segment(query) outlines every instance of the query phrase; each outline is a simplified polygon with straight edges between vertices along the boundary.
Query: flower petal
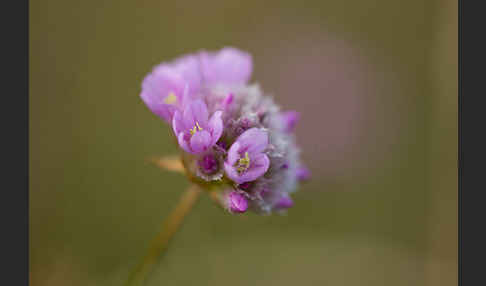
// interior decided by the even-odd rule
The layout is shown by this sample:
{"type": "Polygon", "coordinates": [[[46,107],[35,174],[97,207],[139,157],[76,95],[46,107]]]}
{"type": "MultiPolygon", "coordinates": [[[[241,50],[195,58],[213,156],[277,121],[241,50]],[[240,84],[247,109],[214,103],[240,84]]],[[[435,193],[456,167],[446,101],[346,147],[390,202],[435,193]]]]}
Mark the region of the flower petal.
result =
{"type": "Polygon", "coordinates": [[[185,134],[184,132],[180,132],[177,137],[178,141],[180,147],[187,152],[192,153],[192,151],[188,143],[185,139],[185,134]]]}
{"type": "Polygon", "coordinates": [[[183,116],[185,125],[186,128],[191,129],[196,126],[196,122],[203,128],[207,128],[208,114],[207,105],[200,99],[192,101],[189,105],[185,108],[183,116]]]}
{"type": "Polygon", "coordinates": [[[154,71],[145,77],[142,84],[142,91],[140,96],[144,102],[152,112],[170,123],[174,112],[176,107],[181,103],[184,91],[185,82],[181,75],[165,67],[154,71]]]}
{"type": "Polygon", "coordinates": [[[230,148],[228,151],[227,157],[227,161],[230,166],[233,166],[240,157],[239,150],[240,148],[240,144],[237,142],[235,142],[230,148]]]}
{"type": "Polygon", "coordinates": [[[211,145],[214,145],[218,141],[222,134],[223,130],[222,111],[216,111],[211,117],[207,125],[212,137],[211,145]]]}
{"type": "Polygon", "coordinates": [[[238,171],[233,166],[233,164],[228,163],[230,162],[225,162],[224,165],[225,172],[228,178],[229,178],[233,181],[238,184],[244,183],[244,181],[240,181],[240,177],[238,171]]]}
{"type": "Polygon", "coordinates": [[[251,154],[257,154],[263,152],[267,148],[268,142],[268,137],[267,133],[261,129],[257,128],[250,128],[238,137],[236,141],[240,143],[240,152],[248,152],[251,154]]]}
{"type": "Polygon", "coordinates": [[[270,161],[266,154],[259,154],[261,155],[255,158],[251,158],[252,161],[249,169],[244,172],[240,174],[229,162],[225,162],[225,170],[228,177],[237,184],[241,184],[247,182],[253,181],[265,174],[269,167],[270,161]]]}
{"type": "Polygon", "coordinates": [[[179,133],[186,131],[185,128],[181,112],[178,110],[176,110],[173,117],[172,122],[172,127],[174,132],[177,137],[179,133]]]}
{"type": "Polygon", "coordinates": [[[179,58],[174,61],[171,65],[176,71],[180,73],[187,83],[189,88],[189,95],[193,95],[199,91],[201,84],[202,80],[202,76],[200,70],[200,63],[198,57],[194,55],[188,55],[179,58]]]}
{"type": "Polygon", "coordinates": [[[251,158],[250,168],[246,171],[241,174],[240,174],[238,183],[242,183],[256,180],[258,178],[266,173],[269,167],[270,163],[270,161],[267,155],[263,154],[262,154],[256,158],[251,158]]]}
{"type": "Polygon", "coordinates": [[[211,137],[210,133],[204,130],[200,131],[198,131],[192,135],[191,139],[190,140],[190,145],[192,152],[196,154],[199,153],[203,152],[207,150],[207,148],[211,146],[211,137]]]}
{"type": "Polygon", "coordinates": [[[221,83],[230,84],[243,84],[248,82],[251,76],[252,70],[253,68],[251,55],[247,53],[231,47],[226,47],[217,52],[204,52],[200,53],[201,70],[204,81],[210,84],[217,84],[221,83]]]}

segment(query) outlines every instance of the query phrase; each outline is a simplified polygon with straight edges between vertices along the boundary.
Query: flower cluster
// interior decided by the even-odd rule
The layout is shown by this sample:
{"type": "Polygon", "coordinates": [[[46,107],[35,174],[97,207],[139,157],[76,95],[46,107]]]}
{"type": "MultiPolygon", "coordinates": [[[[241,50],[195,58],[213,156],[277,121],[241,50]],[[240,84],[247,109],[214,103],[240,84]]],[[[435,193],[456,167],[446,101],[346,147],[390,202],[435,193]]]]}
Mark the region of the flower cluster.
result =
{"type": "Polygon", "coordinates": [[[294,204],[289,194],[295,191],[299,182],[309,178],[309,171],[300,162],[298,149],[293,132],[300,115],[294,111],[282,112],[271,97],[264,95],[257,84],[249,84],[253,66],[251,55],[234,48],[227,47],[217,52],[201,51],[155,67],[142,83],[141,98],[152,112],[171,125],[172,129],[183,154],[183,162],[189,176],[196,182],[215,191],[218,202],[231,213],[242,213],[250,210],[262,214],[285,211],[294,204]]]}

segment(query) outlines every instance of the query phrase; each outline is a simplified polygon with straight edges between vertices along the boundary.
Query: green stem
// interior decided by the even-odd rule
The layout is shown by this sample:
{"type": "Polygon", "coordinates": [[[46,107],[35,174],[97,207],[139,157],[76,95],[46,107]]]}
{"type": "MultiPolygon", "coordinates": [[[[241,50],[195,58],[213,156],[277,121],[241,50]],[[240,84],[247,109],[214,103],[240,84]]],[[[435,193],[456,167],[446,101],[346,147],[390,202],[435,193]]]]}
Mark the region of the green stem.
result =
{"type": "Polygon", "coordinates": [[[197,200],[201,191],[198,186],[192,185],[182,196],[178,204],[167,219],[165,220],[159,233],[152,242],[146,255],[131,273],[125,285],[127,286],[136,285],[142,285],[146,277],[152,269],[159,258],[167,248],[170,241],[173,236],[177,231],[182,223],[184,218],[190,211],[197,200]]]}

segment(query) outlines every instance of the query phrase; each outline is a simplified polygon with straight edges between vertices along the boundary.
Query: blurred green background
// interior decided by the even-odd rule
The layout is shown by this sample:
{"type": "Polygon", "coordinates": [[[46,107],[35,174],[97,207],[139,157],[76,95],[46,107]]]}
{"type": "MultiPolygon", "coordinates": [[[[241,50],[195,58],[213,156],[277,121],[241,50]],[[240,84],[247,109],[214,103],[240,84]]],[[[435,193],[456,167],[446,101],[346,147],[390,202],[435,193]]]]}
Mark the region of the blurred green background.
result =
{"type": "Polygon", "coordinates": [[[90,1],[31,0],[30,6],[30,285],[121,285],[188,184],[184,177],[157,169],[146,161],[147,156],[172,154],[177,150],[169,136],[170,128],[147,110],[138,95],[142,78],[159,62],[202,49],[216,50],[226,46],[234,46],[252,53],[254,61],[253,81],[257,82],[285,108],[303,112],[297,132],[305,160],[312,170],[313,179],[295,194],[295,205],[286,216],[226,215],[205,196],[199,201],[149,280],[150,285],[457,285],[457,1],[434,1],[358,1],[221,1],[90,1]]]}

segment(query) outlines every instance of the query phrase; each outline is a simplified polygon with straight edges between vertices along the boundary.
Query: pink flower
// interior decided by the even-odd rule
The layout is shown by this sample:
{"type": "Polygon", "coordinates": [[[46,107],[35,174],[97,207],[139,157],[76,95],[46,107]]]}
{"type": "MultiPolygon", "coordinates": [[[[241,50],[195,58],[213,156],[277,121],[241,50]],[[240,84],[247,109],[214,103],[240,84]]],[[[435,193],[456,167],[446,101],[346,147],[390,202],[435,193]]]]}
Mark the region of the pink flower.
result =
{"type": "Polygon", "coordinates": [[[223,131],[222,112],[216,110],[210,119],[206,105],[202,100],[198,99],[188,104],[182,114],[179,110],[175,111],[172,123],[173,130],[178,140],[178,142],[181,148],[190,153],[195,154],[201,153],[207,150],[215,144],[221,136],[223,131]]]}
{"type": "Polygon", "coordinates": [[[268,138],[267,133],[257,128],[251,128],[246,131],[237,138],[228,151],[228,156],[224,166],[227,176],[237,184],[241,184],[245,182],[253,181],[260,177],[268,170],[270,163],[268,156],[262,152],[267,148],[268,142],[268,138]]]}

